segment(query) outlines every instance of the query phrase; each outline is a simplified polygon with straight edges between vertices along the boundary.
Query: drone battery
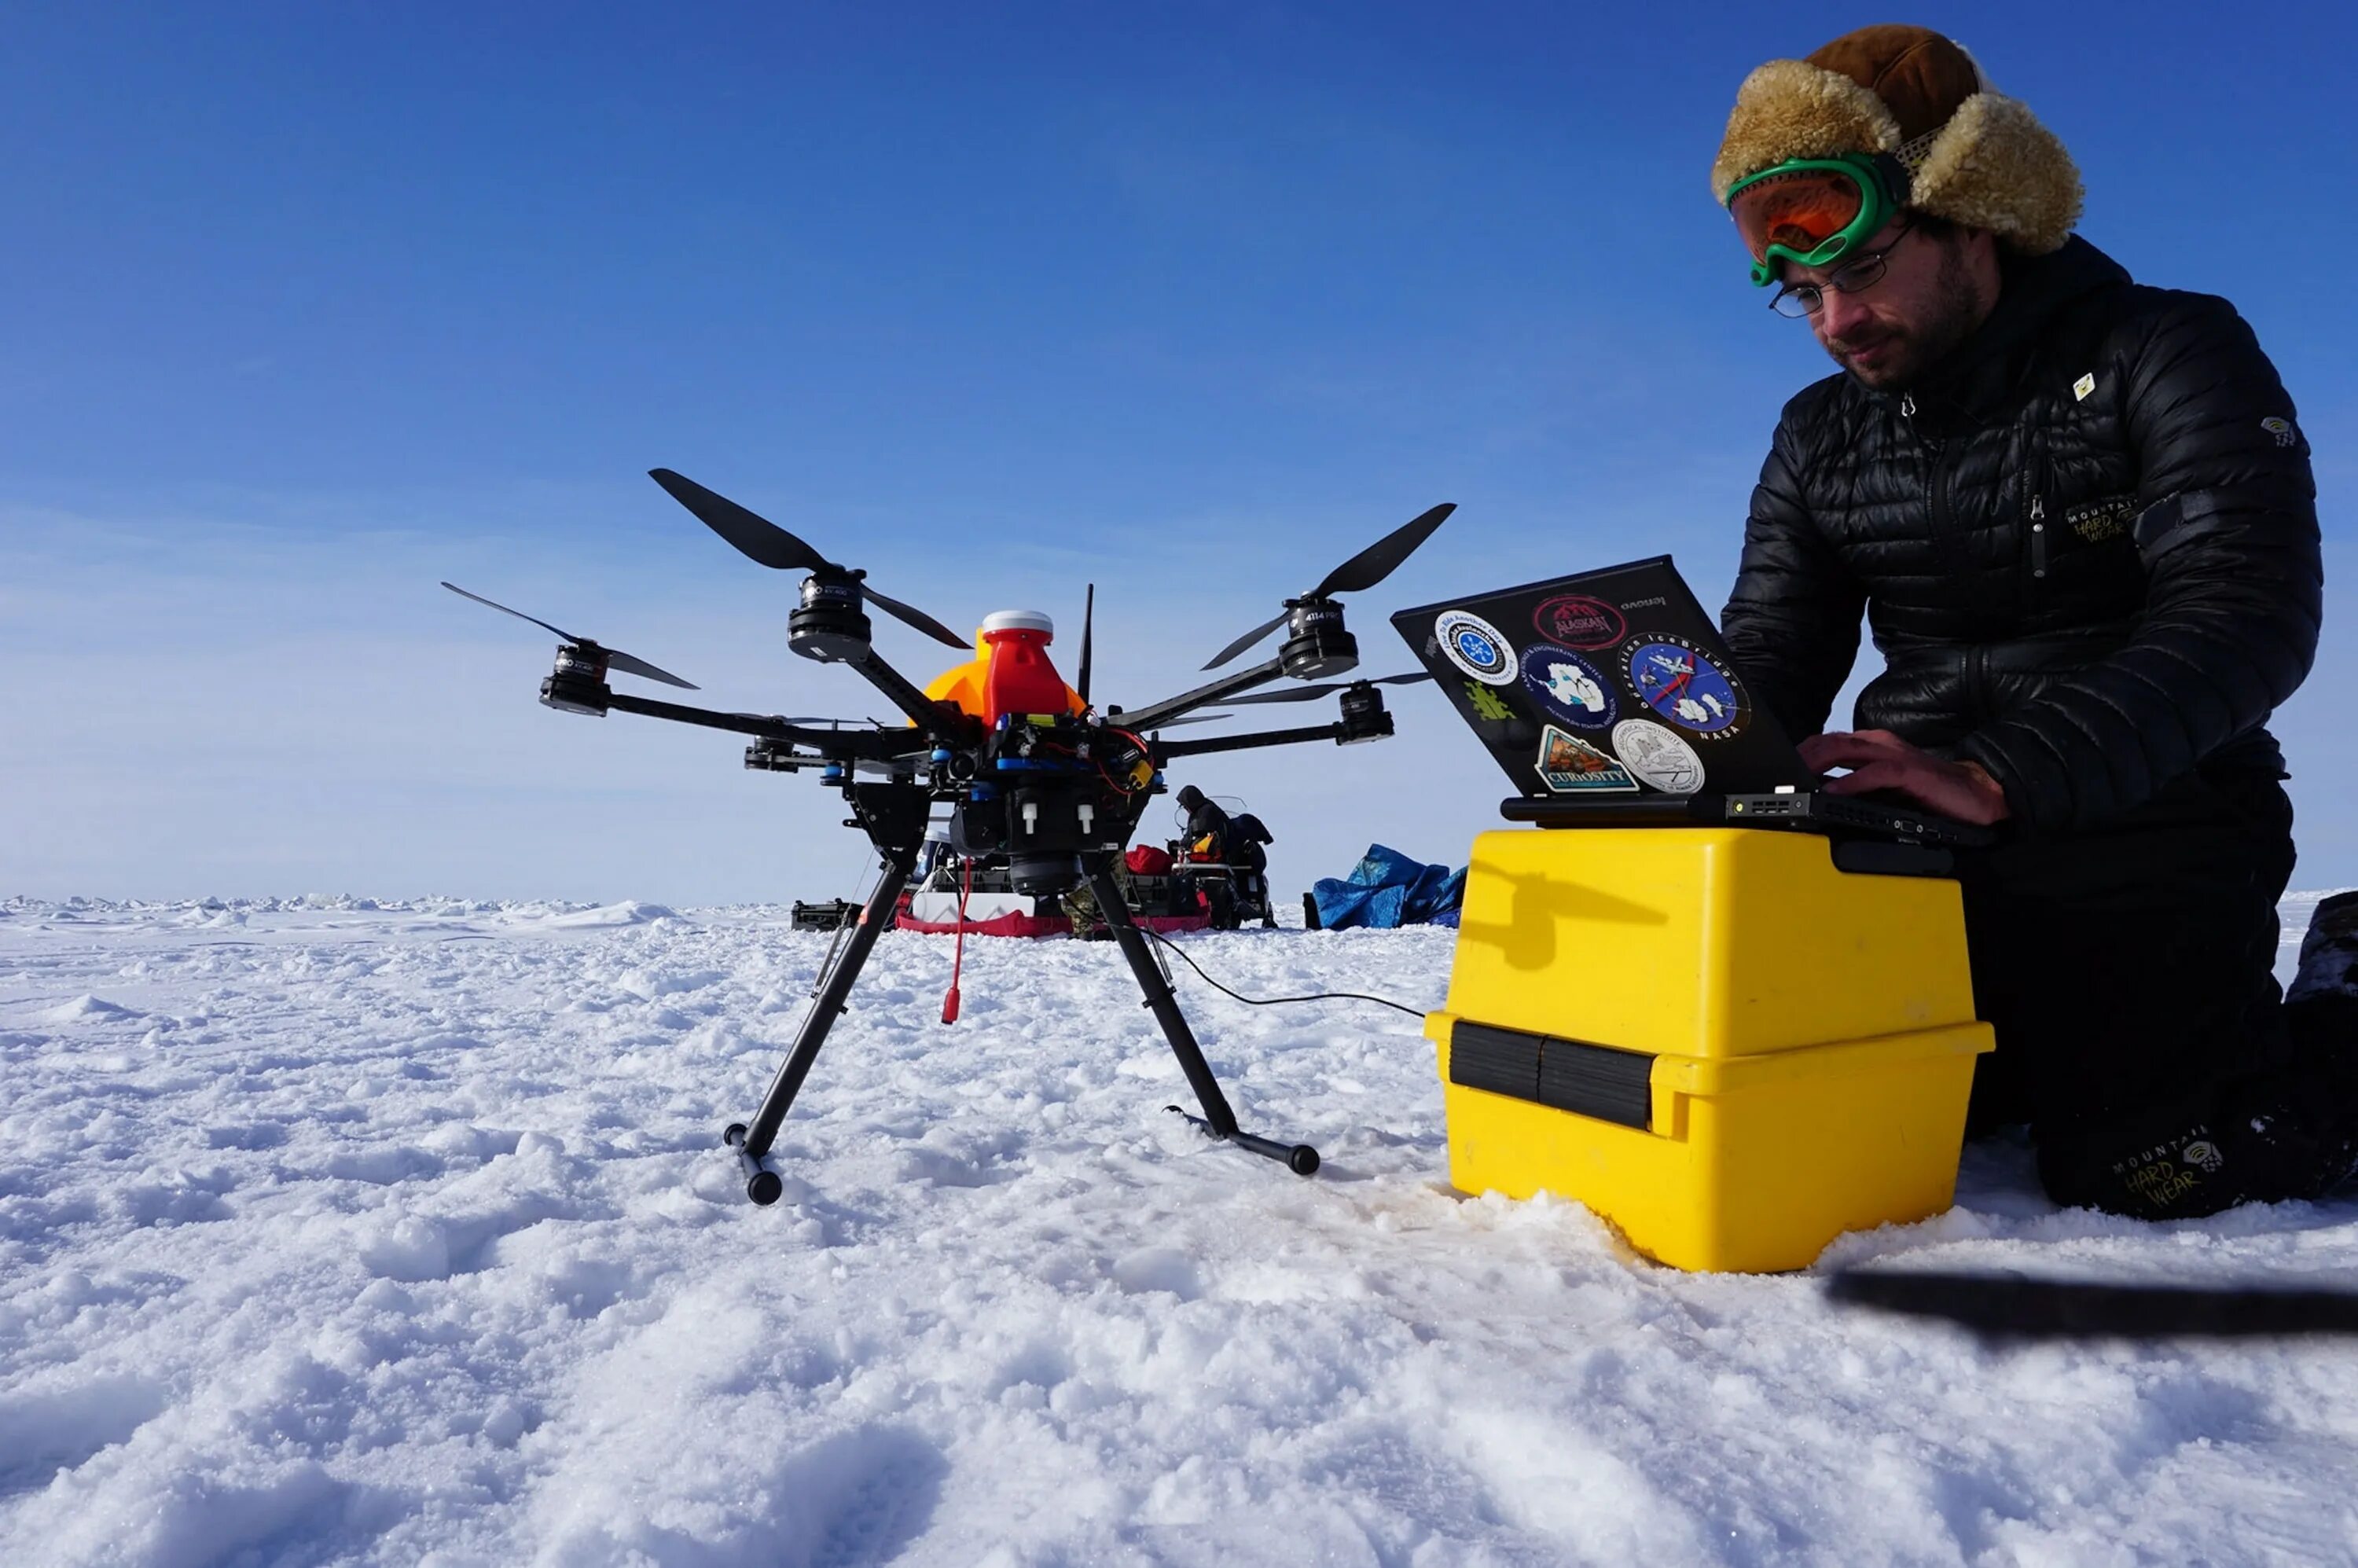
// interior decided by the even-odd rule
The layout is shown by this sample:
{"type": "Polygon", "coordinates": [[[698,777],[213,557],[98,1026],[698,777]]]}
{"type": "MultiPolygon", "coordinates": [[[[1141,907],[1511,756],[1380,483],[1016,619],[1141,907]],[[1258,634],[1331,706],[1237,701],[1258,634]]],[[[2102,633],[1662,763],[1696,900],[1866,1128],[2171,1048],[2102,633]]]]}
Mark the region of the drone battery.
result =
{"type": "Polygon", "coordinates": [[[1428,1016],[1443,1079],[1454,1185],[1521,1198],[1544,1190],[1579,1201],[1619,1227],[1638,1251],[1682,1270],[1764,1271],[1805,1268],[1842,1231],[1923,1219],[1951,1204],[1974,1060],[1991,1046],[1991,1029],[1974,1019],[1958,884],[1935,877],[1852,873],[1834,865],[1827,838],[1763,829],[1603,828],[1573,834],[1527,830],[1484,833],[1474,844],[1445,1011],[1428,1016]]]}

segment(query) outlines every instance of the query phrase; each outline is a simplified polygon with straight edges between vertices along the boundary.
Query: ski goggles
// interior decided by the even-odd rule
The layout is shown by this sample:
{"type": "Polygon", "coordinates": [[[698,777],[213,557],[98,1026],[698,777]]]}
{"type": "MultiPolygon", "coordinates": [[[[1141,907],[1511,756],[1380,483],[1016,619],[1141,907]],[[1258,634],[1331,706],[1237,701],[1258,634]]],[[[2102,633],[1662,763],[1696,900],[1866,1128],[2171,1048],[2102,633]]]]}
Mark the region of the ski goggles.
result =
{"type": "Polygon", "coordinates": [[[1900,211],[1902,197],[1895,188],[1898,167],[1886,168],[1887,158],[1846,154],[1836,157],[1788,160],[1740,181],[1730,189],[1726,205],[1753,259],[1749,276],[1758,287],[1772,284],[1787,264],[1823,268],[1858,250],[1900,211]]]}

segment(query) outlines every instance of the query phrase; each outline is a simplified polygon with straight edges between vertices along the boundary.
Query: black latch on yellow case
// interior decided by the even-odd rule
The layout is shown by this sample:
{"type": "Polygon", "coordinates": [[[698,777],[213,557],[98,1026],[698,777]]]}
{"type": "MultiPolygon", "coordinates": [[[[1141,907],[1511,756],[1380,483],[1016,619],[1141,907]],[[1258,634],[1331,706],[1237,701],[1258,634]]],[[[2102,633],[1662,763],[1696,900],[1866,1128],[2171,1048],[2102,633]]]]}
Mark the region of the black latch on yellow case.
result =
{"type": "Polygon", "coordinates": [[[1650,1127],[1652,1055],[1460,1020],[1452,1024],[1450,1081],[1462,1087],[1486,1090],[1641,1130],[1650,1127]]]}

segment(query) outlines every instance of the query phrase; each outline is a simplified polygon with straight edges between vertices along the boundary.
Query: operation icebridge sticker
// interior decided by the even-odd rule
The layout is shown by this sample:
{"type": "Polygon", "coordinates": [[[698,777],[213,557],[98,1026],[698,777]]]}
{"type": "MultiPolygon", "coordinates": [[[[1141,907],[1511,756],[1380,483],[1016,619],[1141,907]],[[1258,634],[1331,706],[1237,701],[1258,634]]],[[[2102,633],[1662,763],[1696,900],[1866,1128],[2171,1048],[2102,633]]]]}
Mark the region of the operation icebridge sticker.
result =
{"type": "Polygon", "coordinates": [[[1704,741],[1728,740],[1741,731],[1749,717],[1749,704],[1735,679],[1686,640],[1662,633],[1636,638],[1624,648],[1623,667],[1631,687],[1647,707],[1665,721],[1704,741]]]}

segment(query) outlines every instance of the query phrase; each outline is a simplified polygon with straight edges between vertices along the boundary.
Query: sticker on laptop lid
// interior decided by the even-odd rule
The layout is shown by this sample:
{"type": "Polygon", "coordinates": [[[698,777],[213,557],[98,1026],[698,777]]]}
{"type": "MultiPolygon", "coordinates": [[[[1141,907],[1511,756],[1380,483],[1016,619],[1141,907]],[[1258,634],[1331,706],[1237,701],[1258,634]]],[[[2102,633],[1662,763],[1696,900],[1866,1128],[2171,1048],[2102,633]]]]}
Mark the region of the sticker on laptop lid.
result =
{"type": "Polygon", "coordinates": [[[1612,604],[1589,595],[1565,593],[1542,601],[1533,611],[1532,622],[1539,634],[1549,642],[1576,650],[1593,650],[1614,647],[1627,635],[1627,621],[1612,604]]]}
{"type": "Polygon", "coordinates": [[[1603,751],[1551,723],[1543,728],[1541,744],[1534,765],[1547,789],[1559,794],[1598,792],[1635,792],[1639,787],[1628,770],[1603,751]]]}
{"type": "Polygon", "coordinates": [[[1693,748],[1671,730],[1648,719],[1626,719],[1615,726],[1611,737],[1612,749],[1625,768],[1639,780],[1658,790],[1675,795],[1693,795],[1702,788],[1705,776],[1703,762],[1693,748]]]}
{"type": "Polygon", "coordinates": [[[1546,712],[1574,728],[1591,730],[1608,730],[1620,717],[1620,705],[1602,667],[1574,652],[1547,644],[1535,644],[1523,650],[1520,662],[1522,680],[1527,690],[1546,712]]]}
{"type": "Polygon", "coordinates": [[[1466,682],[1464,688],[1476,719],[1486,722],[1510,722],[1516,717],[1513,708],[1487,686],[1475,682],[1466,682]]]}
{"type": "Polygon", "coordinates": [[[1749,703],[1736,681],[1689,642],[1673,636],[1657,634],[1634,639],[1624,650],[1621,664],[1632,690],[1659,718],[1704,741],[1727,741],[1742,731],[1749,719],[1749,703]]]}
{"type": "Polygon", "coordinates": [[[1518,678],[1515,652],[1497,628],[1479,617],[1459,609],[1444,611],[1435,622],[1434,635],[1438,647],[1452,665],[1476,679],[1493,686],[1511,686],[1518,678]]]}

